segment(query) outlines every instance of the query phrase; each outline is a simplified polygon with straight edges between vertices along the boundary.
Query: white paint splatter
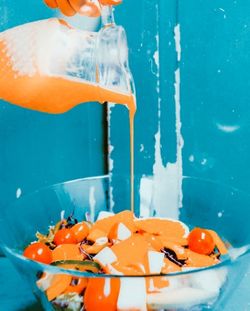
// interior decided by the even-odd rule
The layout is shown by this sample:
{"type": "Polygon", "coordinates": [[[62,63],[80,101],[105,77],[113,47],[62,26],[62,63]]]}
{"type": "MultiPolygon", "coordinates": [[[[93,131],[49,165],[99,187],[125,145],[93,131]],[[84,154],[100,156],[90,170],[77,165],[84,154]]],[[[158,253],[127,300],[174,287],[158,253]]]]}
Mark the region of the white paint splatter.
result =
{"type": "Polygon", "coordinates": [[[203,165],[203,166],[207,164],[207,159],[205,158],[204,157],[201,161],[201,165],[203,165]]]}
{"type": "Polygon", "coordinates": [[[194,155],[190,155],[189,157],[189,161],[192,162],[194,162],[195,158],[194,155]]]}
{"type": "Polygon", "coordinates": [[[235,132],[240,129],[240,126],[238,125],[228,125],[224,124],[216,123],[217,128],[222,131],[226,133],[231,133],[235,132]]]}
{"type": "Polygon", "coordinates": [[[222,212],[218,212],[218,218],[220,218],[224,215],[223,214],[222,212]]]}
{"type": "Polygon", "coordinates": [[[22,192],[21,188],[17,188],[16,193],[16,197],[17,199],[21,197],[22,193],[22,192]]]}
{"type": "Polygon", "coordinates": [[[140,147],[140,152],[143,152],[144,150],[144,144],[141,144],[140,147]]]}
{"type": "Polygon", "coordinates": [[[89,198],[90,213],[90,217],[92,222],[94,221],[95,211],[96,202],[95,197],[95,187],[93,186],[90,187],[89,198]]]}

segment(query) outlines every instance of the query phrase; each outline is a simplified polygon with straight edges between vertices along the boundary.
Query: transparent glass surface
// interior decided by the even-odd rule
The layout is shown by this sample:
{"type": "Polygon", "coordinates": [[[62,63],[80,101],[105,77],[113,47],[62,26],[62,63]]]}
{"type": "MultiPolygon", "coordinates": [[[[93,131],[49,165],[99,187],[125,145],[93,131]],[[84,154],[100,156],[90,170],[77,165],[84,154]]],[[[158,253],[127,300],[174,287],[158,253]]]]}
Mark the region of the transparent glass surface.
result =
{"type": "Polygon", "coordinates": [[[126,34],[123,28],[112,23],[104,26],[97,32],[86,31],[71,27],[64,21],[54,18],[25,24],[2,32],[0,37],[4,42],[5,46],[13,64],[13,69],[22,75],[32,76],[36,74],[40,74],[44,76],[68,78],[82,82],[100,85],[105,88],[114,90],[123,93],[132,93],[133,82],[128,65],[128,50],[126,34]]]}
{"type": "MultiPolygon", "coordinates": [[[[119,296],[118,301],[119,310],[175,310],[223,310],[228,298],[238,285],[249,261],[249,250],[248,246],[250,242],[249,224],[249,211],[250,195],[217,183],[193,178],[183,178],[182,183],[183,198],[180,219],[191,227],[198,226],[216,230],[220,236],[233,245],[228,255],[223,258],[220,264],[212,267],[195,270],[186,270],[180,273],[164,275],[131,276],[107,275],[61,269],[57,267],[41,264],[27,259],[22,256],[23,250],[30,242],[34,241],[36,231],[46,233],[49,225],[55,225],[60,219],[61,212],[65,210],[65,215],[70,215],[73,211],[75,217],[80,220],[86,219],[86,212],[91,221],[95,220],[100,211],[109,211],[109,176],[100,177],[81,179],[51,186],[26,196],[22,196],[9,206],[1,216],[1,233],[3,250],[21,274],[24,281],[28,283],[33,293],[42,303],[45,310],[53,310],[53,305],[48,300],[42,288],[37,286],[37,281],[41,273],[45,272],[53,278],[55,275],[62,274],[91,279],[96,278],[109,282],[113,279],[119,279],[124,295],[119,296]],[[169,285],[160,290],[155,290],[154,285],[165,281],[169,285]]],[[[128,188],[119,189],[124,192],[124,197],[127,196],[128,188]]]]}

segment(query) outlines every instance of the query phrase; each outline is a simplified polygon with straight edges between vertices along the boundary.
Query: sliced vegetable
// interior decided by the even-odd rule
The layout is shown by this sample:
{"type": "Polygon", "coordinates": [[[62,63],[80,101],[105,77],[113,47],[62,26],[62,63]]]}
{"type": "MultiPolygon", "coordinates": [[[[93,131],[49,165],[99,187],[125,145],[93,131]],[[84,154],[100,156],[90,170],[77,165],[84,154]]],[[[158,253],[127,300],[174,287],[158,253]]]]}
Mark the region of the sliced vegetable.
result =
{"type": "Polygon", "coordinates": [[[209,232],[213,239],[215,243],[215,244],[219,251],[221,255],[226,255],[228,252],[228,250],[224,243],[216,232],[212,230],[207,230],[207,232],[209,232]]]}
{"type": "Polygon", "coordinates": [[[198,268],[211,266],[216,264],[220,261],[215,258],[205,255],[199,254],[190,250],[187,250],[187,253],[188,257],[185,263],[185,266],[190,267],[194,267],[198,268]]]}
{"type": "Polygon", "coordinates": [[[53,300],[54,299],[61,294],[67,289],[71,282],[72,276],[63,274],[56,274],[58,275],[54,275],[50,286],[47,290],[46,293],[49,301],[53,300]]]}
{"type": "Polygon", "coordinates": [[[73,260],[64,260],[60,261],[56,261],[51,263],[51,265],[56,266],[63,266],[63,268],[67,268],[67,266],[71,268],[70,269],[73,267],[78,270],[81,271],[83,271],[97,273],[101,270],[101,266],[96,262],[88,260],[83,261],[73,260]]]}

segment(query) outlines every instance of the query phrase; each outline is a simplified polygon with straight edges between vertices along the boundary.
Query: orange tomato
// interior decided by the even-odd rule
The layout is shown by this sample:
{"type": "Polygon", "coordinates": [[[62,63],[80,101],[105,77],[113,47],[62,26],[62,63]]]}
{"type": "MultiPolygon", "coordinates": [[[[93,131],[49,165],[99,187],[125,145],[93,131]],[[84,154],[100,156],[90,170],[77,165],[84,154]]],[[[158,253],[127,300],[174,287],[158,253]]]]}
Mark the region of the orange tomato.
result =
{"type": "Polygon", "coordinates": [[[68,244],[76,244],[77,242],[77,240],[75,236],[73,231],[70,230],[72,229],[65,229],[58,230],[54,237],[54,241],[55,245],[68,244]]]}
{"type": "Polygon", "coordinates": [[[188,237],[188,245],[190,250],[197,253],[205,255],[207,255],[211,254],[215,247],[215,243],[212,236],[211,235],[207,230],[199,228],[194,228],[190,233],[188,237]]]}
{"type": "Polygon", "coordinates": [[[88,236],[89,232],[89,227],[87,223],[85,222],[80,222],[82,223],[78,223],[75,225],[70,229],[71,231],[74,235],[76,239],[77,243],[79,243],[85,239],[88,236]]]}
{"type": "Polygon", "coordinates": [[[28,258],[42,263],[49,264],[52,262],[52,252],[49,248],[49,247],[44,244],[45,243],[38,242],[30,245],[25,249],[23,255],[28,258]]]}
{"type": "Polygon", "coordinates": [[[100,310],[117,311],[117,304],[118,296],[120,288],[120,280],[115,278],[90,278],[85,292],[84,299],[84,304],[87,311],[95,311],[100,310]]]}

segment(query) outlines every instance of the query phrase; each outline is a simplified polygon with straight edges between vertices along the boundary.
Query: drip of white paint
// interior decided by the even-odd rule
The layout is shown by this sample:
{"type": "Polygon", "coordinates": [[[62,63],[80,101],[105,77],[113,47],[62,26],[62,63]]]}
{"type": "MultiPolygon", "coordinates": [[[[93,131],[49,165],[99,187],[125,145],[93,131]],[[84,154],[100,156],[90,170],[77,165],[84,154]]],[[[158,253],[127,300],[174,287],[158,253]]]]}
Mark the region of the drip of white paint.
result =
{"type": "MultiPolygon", "coordinates": [[[[155,63],[158,69],[159,67],[159,50],[156,50],[154,53],[153,58],[155,63]]],[[[158,34],[156,37],[157,42],[159,39],[158,38],[158,34]]]]}
{"type": "MultiPolygon", "coordinates": [[[[109,159],[109,168],[110,172],[112,172],[114,167],[114,161],[110,156],[109,159]]],[[[114,149],[114,146],[110,144],[109,143],[108,150],[108,154],[111,155],[114,149]]]]}
{"type": "Polygon", "coordinates": [[[22,192],[21,188],[18,188],[16,191],[16,197],[17,199],[20,198],[21,194],[22,196],[22,192]]]}
{"type": "Polygon", "coordinates": [[[151,209],[153,193],[153,179],[149,177],[144,176],[141,178],[140,185],[140,216],[145,218],[146,217],[152,216],[152,212],[153,212],[151,209]]]}
{"type": "Polygon", "coordinates": [[[181,58],[181,39],[180,24],[177,24],[174,29],[175,39],[175,44],[177,55],[177,61],[180,62],[181,58]]]}
{"type": "MultiPolygon", "coordinates": [[[[108,106],[108,113],[107,117],[108,125],[108,164],[110,179],[110,184],[112,184],[112,180],[114,165],[114,161],[112,157],[112,152],[114,151],[114,147],[111,143],[111,123],[112,109],[114,109],[115,105],[111,103],[109,103],[108,106]]],[[[114,205],[113,188],[111,185],[109,188],[109,198],[110,205],[109,207],[111,212],[113,209],[114,205]]]]}
{"type": "Polygon", "coordinates": [[[89,198],[90,213],[90,217],[92,222],[94,221],[95,211],[96,202],[95,197],[95,187],[93,186],[90,187],[89,198]]]}
{"type": "Polygon", "coordinates": [[[105,297],[109,297],[109,296],[111,292],[111,279],[109,278],[105,278],[104,291],[104,295],[105,297]]]}
{"type": "MultiPolygon", "coordinates": [[[[180,72],[179,65],[175,72],[175,96],[176,118],[176,136],[177,148],[176,163],[167,163],[166,168],[163,164],[161,153],[161,125],[160,121],[161,113],[160,82],[160,71],[159,38],[159,28],[156,37],[156,50],[153,56],[157,70],[156,76],[157,78],[157,83],[156,90],[158,94],[158,130],[155,136],[155,163],[153,167],[153,179],[151,180],[146,177],[142,177],[140,187],[140,193],[141,203],[140,208],[141,212],[141,216],[148,216],[152,214],[152,208],[157,216],[162,216],[177,219],[179,215],[179,208],[182,204],[182,157],[183,139],[181,133],[180,101],[180,72]]],[[[181,59],[180,25],[178,24],[174,30],[178,65],[181,59]]],[[[156,6],[156,10],[159,14],[157,4],[156,6]]]]}
{"type": "Polygon", "coordinates": [[[160,135],[160,131],[159,129],[155,136],[155,163],[153,169],[153,192],[152,203],[155,215],[156,216],[166,217],[174,219],[178,219],[179,215],[179,203],[180,199],[179,182],[179,172],[180,168],[179,167],[178,162],[174,163],[167,163],[166,168],[162,161],[161,152],[160,135]]]}
{"type": "Polygon", "coordinates": [[[180,24],[176,25],[176,26],[174,30],[175,36],[175,43],[177,55],[178,65],[178,67],[175,72],[175,101],[176,123],[176,129],[177,151],[177,159],[176,163],[177,167],[177,177],[176,175],[178,186],[178,201],[179,199],[178,206],[182,208],[182,201],[183,197],[182,190],[183,166],[182,159],[182,150],[184,145],[184,141],[181,132],[181,125],[182,127],[181,118],[180,93],[180,66],[179,68],[181,57],[181,39],[180,24]]]}
{"type": "MultiPolygon", "coordinates": [[[[153,171],[152,188],[152,205],[155,215],[155,216],[170,217],[168,218],[178,219],[179,215],[179,209],[182,205],[182,149],[184,144],[181,132],[180,100],[180,74],[179,63],[181,59],[180,25],[179,24],[174,28],[175,38],[175,43],[177,56],[178,66],[175,72],[175,105],[176,121],[175,125],[176,129],[176,142],[177,146],[176,163],[168,163],[164,167],[161,154],[161,122],[160,118],[161,114],[161,100],[159,95],[158,97],[158,130],[155,136],[155,162],[153,167],[153,171]]],[[[145,187],[146,182],[145,177],[143,177],[141,183],[145,187]]],[[[160,60],[158,64],[158,73],[160,73],[160,60]]],[[[158,85],[160,88],[160,81],[158,77],[157,87],[158,85]]],[[[158,52],[159,50],[159,44],[158,46],[158,52]]],[[[146,201],[149,201],[148,197],[146,201]]],[[[157,54],[159,58],[159,54],[157,54]]]]}

